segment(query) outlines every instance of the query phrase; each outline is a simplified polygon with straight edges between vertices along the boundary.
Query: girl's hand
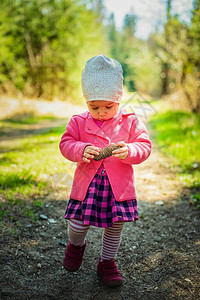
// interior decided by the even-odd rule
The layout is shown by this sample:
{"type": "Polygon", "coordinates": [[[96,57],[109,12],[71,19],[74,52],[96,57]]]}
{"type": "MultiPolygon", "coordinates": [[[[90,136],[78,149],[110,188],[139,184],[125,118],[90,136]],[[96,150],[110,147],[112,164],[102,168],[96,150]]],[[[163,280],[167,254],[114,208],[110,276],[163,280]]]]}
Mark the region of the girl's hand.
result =
{"type": "Polygon", "coordinates": [[[127,158],[128,154],[128,148],[126,143],[122,141],[116,143],[117,146],[121,146],[121,148],[113,151],[112,154],[113,157],[117,157],[123,160],[127,158]]]}
{"type": "Polygon", "coordinates": [[[87,163],[90,163],[90,159],[93,159],[94,157],[94,155],[98,155],[100,150],[101,149],[94,146],[86,146],[83,153],[83,161],[87,163]]]}

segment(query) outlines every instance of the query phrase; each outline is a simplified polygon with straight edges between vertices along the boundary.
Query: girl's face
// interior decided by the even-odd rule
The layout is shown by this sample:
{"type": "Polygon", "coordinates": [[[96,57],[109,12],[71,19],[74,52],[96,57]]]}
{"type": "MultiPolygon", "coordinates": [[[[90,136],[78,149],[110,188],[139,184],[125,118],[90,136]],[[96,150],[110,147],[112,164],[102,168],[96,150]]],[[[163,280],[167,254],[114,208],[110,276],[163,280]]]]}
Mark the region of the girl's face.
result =
{"type": "Polygon", "coordinates": [[[114,117],[118,113],[119,103],[111,102],[112,101],[98,100],[94,100],[96,101],[91,101],[87,102],[87,105],[90,113],[92,117],[96,119],[101,121],[108,120],[114,117]]]}

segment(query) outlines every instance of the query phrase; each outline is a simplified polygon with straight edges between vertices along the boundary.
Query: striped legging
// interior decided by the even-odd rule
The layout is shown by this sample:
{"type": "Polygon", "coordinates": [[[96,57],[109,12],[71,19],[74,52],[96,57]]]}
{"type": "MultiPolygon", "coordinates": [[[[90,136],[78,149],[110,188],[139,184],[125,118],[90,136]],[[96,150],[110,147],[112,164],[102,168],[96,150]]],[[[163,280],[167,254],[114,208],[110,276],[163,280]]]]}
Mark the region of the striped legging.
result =
{"type": "MultiPolygon", "coordinates": [[[[105,228],[104,231],[102,239],[101,260],[109,260],[113,259],[116,255],[120,244],[121,238],[121,234],[124,222],[118,221],[119,222],[114,222],[112,227],[105,228]]],[[[73,219],[69,219],[68,233],[71,243],[78,246],[82,246],[85,242],[86,237],[88,230],[90,226],[88,225],[84,225],[82,221],[81,220],[73,219]]]]}

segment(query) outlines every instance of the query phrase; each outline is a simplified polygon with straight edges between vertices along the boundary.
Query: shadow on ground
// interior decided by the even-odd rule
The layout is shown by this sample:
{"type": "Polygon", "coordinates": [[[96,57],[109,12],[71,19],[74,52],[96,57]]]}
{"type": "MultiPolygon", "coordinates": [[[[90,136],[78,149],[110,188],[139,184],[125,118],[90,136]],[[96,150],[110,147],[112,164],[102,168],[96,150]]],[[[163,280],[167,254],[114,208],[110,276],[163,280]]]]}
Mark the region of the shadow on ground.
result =
{"type": "Polygon", "coordinates": [[[53,200],[46,201],[46,206],[37,210],[35,221],[25,218],[20,210],[13,206],[9,209],[14,209],[15,217],[11,222],[8,217],[5,221],[1,238],[0,262],[1,266],[0,279],[0,299],[39,299],[43,300],[50,299],[65,299],[76,300],[80,299],[113,300],[119,300],[174,299],[178,300],[189,299],[200,299],[200,262],[199,258],[200,246],[200,237],[199,232],[200,224],[199,211],[189,205],[185,199],[174,204],[166,204],[160,206],[144,201],[139,201],[140,220],[135,223],[125,223],[122,240],[117,259],[117,263],[124,277],[124,282],[122,286],[117,288],[108,288],[103,285],[96,271],[97,262],[100,254],[102,229],[91,227],[88,233],[86,251],[81,269],[75,273],[69,273],[62,268],[62,261],[65,249],[63,243],[67,243],[67,222],[63,218],[67,201],[53,200]],[[39,214],[45,214],[49,219],[41,219],[39,214]]]}

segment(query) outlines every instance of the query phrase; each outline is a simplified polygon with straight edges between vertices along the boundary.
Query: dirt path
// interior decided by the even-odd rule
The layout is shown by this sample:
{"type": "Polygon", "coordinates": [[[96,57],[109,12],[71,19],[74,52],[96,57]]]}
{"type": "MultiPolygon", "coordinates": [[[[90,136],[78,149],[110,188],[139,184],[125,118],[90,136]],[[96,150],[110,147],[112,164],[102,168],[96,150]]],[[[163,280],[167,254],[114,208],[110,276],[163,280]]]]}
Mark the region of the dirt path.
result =
{"type": "Polygon", "coordinates": [[[187,199],[183,197],[180,202],[179,197],[181,188],[173,173],[169,170],[170,162],[160,154],[158,147],[154,146],[151,157],[144,163],[136,167],[136,178],[140,219],[137,223],[126,223],[123,230],[123,237],[117,258],[117,262],[125,280],[121,287],[113,289],[103,286],[96,272],[96,267],[100,252],[102,229],[91,227],[88,234],[88,242],[82,266],[77,273],[68,273],[62,267],[62,262],[64,251],[64,245],[67,241],[67,225],[63,217],[66,206],[66,200],[56,200],[48,196],[45,207],[38,209],[38,221],[33,223],[24,218],[19,218],[15,236],[6,231],[1,235],[0,258],[1,269],[0,274],[0,299],[27,299],[36,300],[56,299],[60,300],[65,299],[76,300],[80,299],[111,300],[158,300],[170,299],[179,300],[200,300],[200,260],[199,256],[200,250],[200,222],[199,211],[189,205],[187,199]],[[49,219],[40,219],[39,214],[45,214],[49,219]]]}

